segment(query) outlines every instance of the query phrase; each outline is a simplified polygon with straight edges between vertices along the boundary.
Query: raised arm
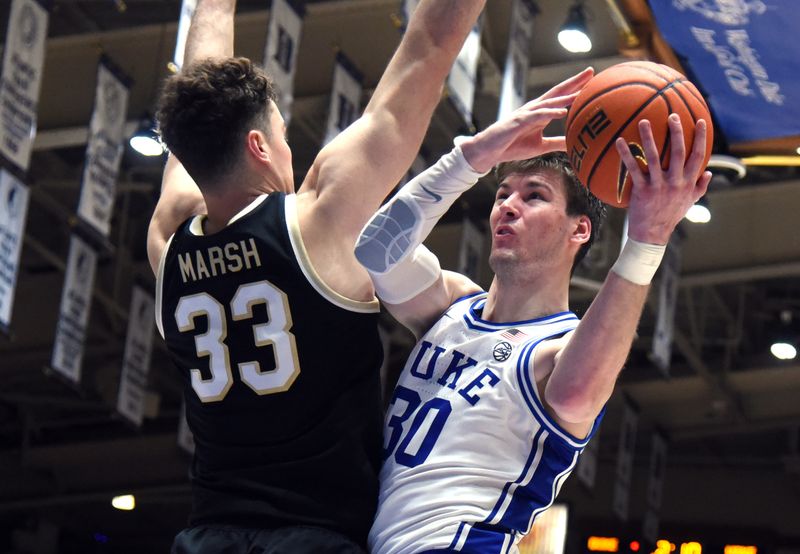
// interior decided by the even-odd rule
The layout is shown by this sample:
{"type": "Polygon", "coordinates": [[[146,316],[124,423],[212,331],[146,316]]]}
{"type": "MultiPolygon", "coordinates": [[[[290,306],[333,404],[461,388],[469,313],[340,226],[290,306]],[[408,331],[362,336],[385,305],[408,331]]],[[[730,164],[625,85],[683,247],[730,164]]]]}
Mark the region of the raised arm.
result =
{"type": "MultiPolygon", "coordinates": [[[[202,195],[198,187],[177,159],[170,153],[162,177],[161,193],[148,229],[147,245],[148,257],[153,273],[157,273],[159,261],[167,241],[181,223],[190,216],[205,213],[206,209],[202,195]]],[[[233,55],[234,17],[236,0],[199,0],[188,33],[184,57],[184,66],[211,57],[228,57],[233,55]]]]}
{"type": "Polygon", "coordinates": [[[434,110],[440,99],[444,81],[469,31],[475,23],[486,0],[422,0],[415,10],[400,44],[378,84],[362,116],[320,152],[299,192],[310,192],[317,195],[316,220],[327,228],[333,228],[353,239],[386,196],[407,171],[418,152],[434,110]]]}
{"type": "Polygon", "coordinates": [[[645,175],[639,168],[624,140],[620,139],[616,147],[633,179],[632,197],[628,213],[629,219],[628,241],[593,302],[572,336],[566,343],[548,345],[537,353],[534,364],[534,373],[550,411],[563,426],[577,436],[585,436],[590,430],[594,420],[612,394],[617,377],[628,355],[647,296],[650,282],[672,233],[690,206],[706,193],[712,175],[702,167],[706,141],[706,124],[702,119],[696,124],[694,142],[691,154],[687,161],[680,121],[674,114],[669,120],[671,147],[670,165],[667,171],[661,171],[657,148],[648,122],[641,122],[639,129],[649,168],[649,175],[645,175]]]}
{"type": "Polygon", "coordinates": [[[441,273],[437,258],[421,244],[436,224],[459,196],[498,163],[532,157],[564,148],[564,137],[544,137],[543,130],[554,119],[565,117],[568,107],[593,74],[590,68],[554,87],[542,96],[531,101],[472,137],[457,139],[458,145],[431,167],[410,181],[372,217],[359,236],[356,248],[356,258],[369,272],[378,294],[395,318],[418,335],[427,329],[455,299],[480,289],[477,285],[462,275],[451,272],[441,273]]]}

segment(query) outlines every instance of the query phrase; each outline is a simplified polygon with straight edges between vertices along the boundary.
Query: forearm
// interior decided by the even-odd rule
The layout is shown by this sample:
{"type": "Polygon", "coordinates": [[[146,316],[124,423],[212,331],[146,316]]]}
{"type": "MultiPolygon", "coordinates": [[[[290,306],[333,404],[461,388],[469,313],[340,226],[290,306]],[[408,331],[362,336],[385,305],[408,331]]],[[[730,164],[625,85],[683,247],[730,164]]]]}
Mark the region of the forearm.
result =
{"type": "Polygon", "coordinates": [[[200,60],[213,57],[228,57],[233,56],[234,18],[236,0],[199,0],[191,24],[186,43],[184,58],[184,66],[200,60]]]}
{"type": "Polygon", "coordinates": [[[618,376],[627,358],[648,293],[649,285],[638,285],[621,277],[612,271],[608,275],[603,285],[565,347],[560,352],[545,389],[545,399],[558,416],[568,422],[577,423],[594,420],[611,395],[618,376]]]}
{"type": "MultiPolygon", "coordinates": [[[[382,82],[385,86],[377,88],[366,109],[365,114],[378,107],[395,107],[399,111],[412,106],[426,127],[431,113],[440,99],[442,86],[467,36],[475,23],[485,4],[485,0],[422,0],[413,13],[400,45],[387,67],[382,82]],[[407,93],[398,93],[395,87],[410,87],[407,93]]],[[[407,111],[403,120],[412,121],[407,111]]],[[[424,133],[425,126],[419,131],[424,133]]]]}

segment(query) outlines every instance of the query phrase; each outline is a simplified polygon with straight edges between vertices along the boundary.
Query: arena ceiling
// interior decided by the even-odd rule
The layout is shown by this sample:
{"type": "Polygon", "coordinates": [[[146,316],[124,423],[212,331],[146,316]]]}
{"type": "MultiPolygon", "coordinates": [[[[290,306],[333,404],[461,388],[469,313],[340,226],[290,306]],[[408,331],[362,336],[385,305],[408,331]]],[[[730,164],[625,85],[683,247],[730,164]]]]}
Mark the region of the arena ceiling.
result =
{"type": "MultiPolygon", "coordinates": [[[[110,240],[113,247],[100,255],[80,389],[67,387],[44,370],[50,359],[70,232],[74,224],[99,55],[105,52],[133,79],[128,117],[130,129],[149,114],[173,51],[179,0],[56,0],[51,14],[36,143],[30,171],[31,198],[11,334],[0,341],[0,550],[11,550],[11,544],[44,544],[58,533],[62,551],[85,551],[86,540],[102,552],[152,552],[164,550],[172,534],[183,525],[188,507],[187,457],[177,449],[175,437],[180,407],[180,383],[158,338],[153,356],[147,417],[141,430],[129,428],[114,413],[132,283],[154,284],[144,250],[147,223],[158,195],[161,161],[144,159],[128,148],[124,155],[110,240]],[[131,513],[116,512],[108,505],[111,494],[136,491],[141,508],[131,513]]],[[[800,177],[793,167],[757,167],[741,180],[721,171],[708,193],[714,219],[705,226],[682,224],[682,263],[671,374],[666,379],[649,360],[655,315],[655,297],[646,310],[630,361],[622,376],[601,435],[601,462],[611,467],[616,454],[619,414],[624,395],[637,405],[641,415],[640,434],[659,427],[670,439],[669,468],[679,471],[718,466],[723,471],[756,471],[785,489],[789,504],[772,507],[782,512],[800,513],[800,361],[779,363],[769,355],[769,340],[782,311],[800,323],[800,241],[794,227],[800,208],[800,177]]],[[[400,0],[309,1],[299,56],[295,106],[289,132],[298,182],[304,176],[322,139],[335,52],[344,51],[364,74],[366,92],[375,85],[400,36],[396,24],[400,0]]],[[[676,65],[678,61],[661,39],[644,0],[620,0],[616,2],[641,40],[637,46],[624,45],[606,0],[588,0],[594,50],[585,56],[569,55],[554,39],[570,3],[557,0],[536,0],[541,11],[535,23],[529,90],[535,93],[590,64],[598,70],[637,55],[676,65]]],[[[508,39],[510,0],[490,0],[483,34],[474,122],[479,129],[494,120],[508,39]]],[[[430,245],[448,266],[455,266],[463,218],[484,226],[493,192],[488,181],[471,191],[430,238],[430,245]]],[[[622,230],[622,213],[612,213],[601,247],[575,279],[571,298],[577,311],[584,310],[616,254],[622,230]]],[[[267,0],[239,0],[236,53],[261,60],[268,18],[267,0]]],[[[444,98],[428,133],[423,153],[432,163],[455,134],[470,131],[444,98]]],[[[738,156],[795,152],[799,138],[736,146],[720,137],[714,153],[738,156]]],[[[398,368],[410,346],[410,336],[387,321],[391,343],[390,368],[398,368]]],[[[636,464],[647,465],[647,441],[641,439],[636,464]]],[[[0,4],[0,29],[5,33],[8,1],[0,4]]],[[[483,266],[480,280],[488,285],[488,267],[483,266]]],[[[774,517],[765,503],[764,521],[774,517]]]]}

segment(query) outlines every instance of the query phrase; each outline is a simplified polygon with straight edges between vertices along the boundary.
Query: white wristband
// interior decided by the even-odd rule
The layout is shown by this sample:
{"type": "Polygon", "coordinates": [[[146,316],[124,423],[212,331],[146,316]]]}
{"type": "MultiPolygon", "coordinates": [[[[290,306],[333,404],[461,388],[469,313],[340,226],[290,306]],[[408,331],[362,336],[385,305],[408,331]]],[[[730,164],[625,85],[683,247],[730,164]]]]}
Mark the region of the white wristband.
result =
{"type": "Polygon", "coordinates": [[[659,266],[667,245],[657,245],[639,242],[628,237],[617,260],[611,270],[621,277],[638,285],[649,285],[659,266]]]}

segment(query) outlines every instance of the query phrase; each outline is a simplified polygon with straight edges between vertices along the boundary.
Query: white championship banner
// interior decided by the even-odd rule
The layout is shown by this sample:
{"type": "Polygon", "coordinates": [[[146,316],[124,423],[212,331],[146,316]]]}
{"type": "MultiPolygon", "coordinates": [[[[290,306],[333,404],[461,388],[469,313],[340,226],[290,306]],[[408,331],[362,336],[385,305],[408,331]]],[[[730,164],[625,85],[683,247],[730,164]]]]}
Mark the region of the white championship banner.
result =
{"type": "Polygon", "coordinates": [[[498,120],[503,118],[511,112],[523,105],[527,100],[527,81],[530,62],[530,46],[532,42],[534,17],[537,12],[536,6],[529,0],[513,0],[509,33],[509,41],[501,89],[498,116],[498,120]]]}
{"type": "Polygon", "coordinates": [[[472,127],[472,112],[476,87],[476,74],[481,51],[481,33],[483,21],[482,15],[468,35],[462,48],[458,55],[447,79],[447,86],[450,94],[450,98],[468,125],[472,127]]]}
{"type": "Polygon", "coordinates": [[[672,347],[674,332],[674,322],[677,299],[681,261],[679,239],[674,235],[668,245],[659,270],[658,301],[654,333],[650,358],[661,371],[664,376],[669,378],[672,347]]]}
{"type": "Polygon", "coordinates": [[[3,58],[2,73],[0,77],[0,154],[24,172],[28,170],[37,124],[37,107],[42,76],[49,16],[47,10],[34,0],[12,0],[3,58]]]}
{"type": "Polygon", "coordinates": [[[104,237],[108,237],[116,192],[116,182],[125,140],[125,128],[129,91],[128,87],[104,59],[98,65],[97,82],[94,111],[91,118],[90,131],[78,210],[78,215],[87,223],[101,233],[104,237]]]}
{"type": "Polygon", "coordinates": [[[9,331],[15,293],[15,288],[23,239],[29,199],[29,189],[6,170],[0,169],[0,330],[9,331]]]}
{"type": "Polygon", "coordinates": [[[138,427],[142,424],[145,402],[145,393],[150,365],[155,320],[154,307],[155,302],[152,295],[139,286],[134,286],[132,296],[129,313],[128,326],[117,403],[117,411],[129,421],[138,427]]]}
{"type": "Polygon", "coordinates": [[[324,144],[327,144],[359,117],[362,91],[362,76],[352,63],[341,52],[337,54],[337,59],[334,70],[333,81],[324,144]]]}
{"type": "Polygon", "coordinates": [[[623,521],[627,521],[629,512],[629,504],[630,490],[632,482],[636,437],[638,425],[638,414],[629,400],[625,399],[622,422],[620,430],[619,443],[613,495],[612,511],[623,521]]]}
{"type": "Polygon", "coordinates": [[[183,0],[180,13],[177,30],[176,44],[171,69],[176,72],[182,69],[185,52],[185,47],[192,18],[196,8],[197,0],[183,0]]]}
{"type": "Polygon", "coordinates": [[[54,348],[51,361],[51,369],[76,385],[80,382],[85,337],[90,310],[97,259],[97,254],[84,240],[73,234],[70,241],[70,246],[62,295],[54,342],[54,348]]]}
{"type": "Polygon", "coordinates": [[[278,107],[288,128],[291,116],[295,71],[298,51],[301,37],[303,12],[286,0],[272,0],[267,38],[264,56],[264,67],[267,73],[271,76],[279,91],[278,107]]]}
{"type": "Polygon", "coordinates": [[[650,543],[655,544],[658,538],[659,524],[659,514],[661,506],[666,467],[666,461],[668,446],[667,440],[661,433],[656,431],[652,435],[651,452],[646,502],[647,506],[643,523],[642,534],[650,543]]]}

